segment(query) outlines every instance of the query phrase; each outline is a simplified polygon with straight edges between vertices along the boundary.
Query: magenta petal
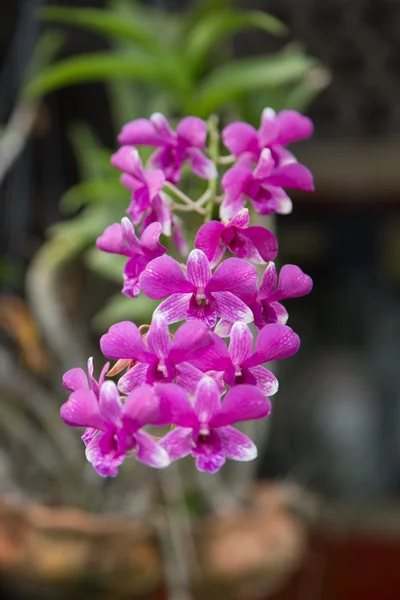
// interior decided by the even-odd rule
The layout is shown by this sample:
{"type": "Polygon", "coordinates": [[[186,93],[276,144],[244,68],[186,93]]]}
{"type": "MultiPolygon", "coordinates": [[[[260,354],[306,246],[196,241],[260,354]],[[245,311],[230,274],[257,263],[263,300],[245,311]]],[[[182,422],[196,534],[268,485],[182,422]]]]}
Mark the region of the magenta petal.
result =
{"type": "Polygon", "coordinates": [[[153,171],[148,172],[146,176],[146,183],[148,188],[150,200],[153,200],[157,194],[161,191],[164,185],[165,181],[165,176],[162,170],[158,169],[153,171]]]}
{"type": "Polygon", "coordinates": [[[196,298],[193,294],[189,303],[189,307],[186,316],[187,321],[199,321],[205,325],[209,328],[213,328],[215,326],[217,319],[216,302],[213,300],[207,304],[199,303],[196,298]]]}
{"type": "MultiPolygon", "coordinates": [[[[275,164],[271,152],[268,148],[262,150],[260,158],[256,167],[253,173],[254,178],[260,180],[267,179],[265,178],[270,178],[271,172],[273,171],[275,164]]],[[[280,185],[279,183],[275,185],[280,185]]]]}
{"type": "Polygon", "coordinates": [[[89,389],[88,380],[87,376],[84,371],[80,368],[73,368],[65,373],[62,379],[62,383],[63,387],[72,392],[82,389],[89,389]]]}
{"type": "Polygon", "coordinates": [[[102,235],[97,238],[96,243],[97,248],[105,252],[120,254],[126,256],[130,256],[131,254],[123,238],[121,225],[118,223],[114,223],[105,229],[102,235]]]}
{"type": "Polygon", "coordinates": [[[194,408],[199,422],[201,424],[208,424],[220,407],[220,393],[216,382],[210,377],[205,375],[198,384],[196,391],[194,408]]]}
{"type": "Polygon", "coordinates": [[[275,300],[279,300],[287,298],[301,297],[307,294],[311,291],[313,283],[311,278],[302,271],[298,266],[292,265],[284,265],[281,269],[278,284],[278,288],[273,298],[275,300]]]}
{"type": "Polygon", "coordinates": [[[177,383],[185,389],[189,394],[194,394],[198,383],[204,375],[202,371],[191,364],[187,362],[183,362],[176,366],[177,379],[177,383]]]}
{"type": "Polygon", "coordinates": [[[242,259],[234,258],[229,258],[221,263],[217,268],[211,278],[208,288],[210,292],[231,292],[243,300],[249,299],[255,296],[258,276],[255,267],[242,259]]]}
{"type": "Polygon", "coordinates": [[[153,315],[153,316],[151,325],[146,337],[146,341],[151,352],[156,355],[159,359],[166,358],[169,352],[171,344],[168,324],[164,317],[160,314],[153,315]]]}
{"type": "Polygon", "coordinates": [[[190,116],[182,119],[178,125],[176,131],[178,138],[180,138],[189,146],[194,146],[201,149],[205,149],[205,145],[207,134],[207,125],[202,119],[190,116]]]}
{"type": "Polygon", "coordinates": [[[207,348],[212,344],[212,336],[208,328],[200,322],[189,322],[182,325],[177,331],[172,342],[168,357],[171,361],[175,364],[190,360],[204,353],[207,348]]]}
{"type": "Polygon", "coordinates": [[[162,230],[161,224],[158,222],[154,222],[144,229],[140,239],[140,244],[143,251],[149,259],[155,258],[167,252],[167,248],[166,248],[160,244],[159,240],[162,230]]]}
{"type": "Polygon", "coordinates": [[[136,458],[143,463],[154,468],[166,468],[170,463],[170,459],[166,450],[161,445],[156,443],[150,436],[143,431],[139,431],[135,434],[135,438],[137,446],[136,458]]]}
{"type": "MultiPolygon", "coordinates": [[[[111,156],[111,163],[113,166],[134,178],[137,182],[142,182],[142,186],[145,179],[145,170],[138,152],[137,149],[131,146],[122,146],[111,156]]],[[[130,182],[136,186],[131,189],[137,189],[137,185],[133,180],[132,182],[130,182]]]]}
{"type": "Polygon", "coordinates": [[[159,399],[154,388],[148,385],[144,385],[139,388],[136,388],[127,396],[123,405],[122,416],[124,428],[131,433],[135,433],[139,429],[148,424],[157,425],[168,423],[166,416],[160,409],[159,399]]]}
{"type": "Polygon", "coordinates": [[[172,130],[167,119],[163,114],[156,112],[151,115],[150,120],[154,127],[157,132],[163,141],[164,144],[174,144],[176,141],[176,135],[172,130]]]}
{"type": "Polygon", "coordinates": [[[277,168],[268,179],[268,183],[274,186],[296,189],[312,192],[314,189],[313,177],[311,172],[303,165],[297,162],[290,162],[277,168]]]}
{"type": "Polygon", "coordinates": [[[246,360],[244,364],[249,367],[259,365],[274,360],[286,358],[296,353],[300,345],[300,338],[295,334],[291,328],[284,325],[273,323],[265,326],[258,334],[255,345],[255,352],[250,358],[246,360]]]}
{"type": "Polygon", "coordinates": [[[133,224],[128,217],[123,217],[121,221],[121,228],[122,236],[130,251],[130,256],[132,253],[139,254],[143,254],[140,242],[136,236],[133,224]]]}
{"type": "Polygon", "coordinates": [[[61,406],[60,413],[62,420],[68,425],[76,427],[93,427],[97,429],[105,429],[106,425],[104,420],[101,415],[97,398],[95,394],[90,390],[79,389],[71,394],[68,401],[61,406]]]}
{"type": "Polygon", "coordinates": [[[261,366],[254,366],[249,369],[250,373],[255,377],[257,387],[267,396],[272,396],[277,392],[279,387],[279,383],[275,376],[268,370],[261,366]]]}
{"type": "Polygon", "coordinates": [[[221,441],[222,449],[226,457],[238,461],[249,461],[254,460],[257,456],[257,448],[251,439],[233,427],[227,426],[218,429],[218,434],[221,441]]]}
{"type": "Polygon", "coordinates": [[[201,226],[196,235],[194,242],[194,247],[202,251],[203,251],[210,263],[215,263],[217,258],[221,258],[221,248],[224,252],[224,245],[221,246],[221,238],[222,232],[226,229],[225,225],[218,221],[209,221],[201,226]]]}
{"type": "Polygon", "coordinates": [[[224,319],[220,319],[215,327],[214,331],[218,336],[223,337],[227,337],[230,335],[233,325],[233,323],[224,319]]]}
{"type": "Polygon", "coordinates": [[[277,276],[275,264],[271,261],[267,266],[264,272],[258,291],[257,295],[259,299],[269,298],[275,291],[277,284],[277,276]]]}
{"type": "Polygon", "coordinates": [[[270,412],[271,407],[269,401],[259,389],[255,385],[242,384],[234,387],[226,394],[222,401],[221,407],[210,423],[211,427],[219,427],[232,424],[237,422],[267,417],[270,412]]]}
{"type": "Polygon", "coordinates": [[[202,472],[215,473],[225,464],[225,456],[222,448],[221,441],[217,432],[214,429],[206,438],[195,446],[192,451],[193,456],[196,458],[196,468],[202,472]]]}
{"type": "Polygon", "coordinates": [[[146,353],[146,349],[139,331],[136,325],[128,321],[123,321],[110,327],[108,333],[102,336],[100,340],[100,346],[103,354],[111,359],[118,360],[121,358],[137,360],[143,360],[146,353]]]}
{"type": "Polygon", "coordinates": [[[274,235],[267,229],[261,226],[251,226],[250,228],[238,230],[237,235],[240,240],[245,240],[245,250],[247,250],[247,258],[252,259],[253,254],[250,248],[254,248],[263,261],[268,262],[274,260],[278,251],[278,244],[274,235]]]}
{"type": "MultiPolygon", "coordinates": [[[[288,312],[282,304],[278,302],[271,302],[268,304],[268,308],[267,312],[270,317],[268,322],[275,322],[282,325],[286,324],[288,320],[288,312]]],[[[265,306],[264,309],[265,311],[265,306]]]]}
{"type": "Polygon", "coordinates": [[[249,210],[244,208],[227,224],[227,227],[233,227],[243,229],[243,228],[247,228],[250,222],[250,215],[249,210]]]}
{"type": "Polygon", "coordinates": [[[169,256],[161,256],[151,261],[147,266],[145,270],[140,276],[140,284],[141,288],[146,295],[153,299],[160,299],[174,293],[188,293],[194,290],[194,286],[186,278],[178,262],[173,259],[169,256]]]}
{"type": "Polygon", "coordinates": [[[222,134],[222,139],[224,144],[233,155],[238,156],[245,152],[251,152],[257,154],[259,150],[258,145],[258,138],[257,131],[249,124],[242,122],[233,122],[223,129],[222,134]]]}
{"type": "Polygon", "coordinates": [[[276,141],[277,144],[282,145],[286,145],[291,142],[307,138],[311,136],[313,132],[313,124],[310,119],[293,110],[283,110],[277,115],[277,120],[279,131],[276,141]]]}
{"type": "Polygon", "coordinates": [[[245,206],[246,200],[244,193],[243,193],[236,197],[232,197],[227,194],[220,207],[220,216],[223,221],[226,222],[235,217],[243,208],[245,206]]]}
{"type": "Polygon", "coordinates": [[[190,428],[177,427],[167,434],[160,442],[160,446],[164,448],[167,452],[171,461],[179,460],[191,454],[192,448],[192,429],[190,428]]]}
{"type": "Polygon", "coordinates": [[[192,293],[187,294],[173,294],[159,305],[154,313],[155,314],[161,314],[169,324],[177,322],[186,319],[189,309],[190,301],[192,297],[192,293]]]}
{"type": "Polygon", "coordinates": [[[172,424],[179,425],[183,427],[194,427],[197,423],[197,418],[193,407],[186,392],[178,385],[170,383],[156,385],[155,390],[160,402],[160,411],[162,415],[168,415],[165,420],[172,424]]]}
{"type": "Polygon", "coordinates": [[[122,410],[122,405],[116,384],[113,381],[109,380],[104,382],[100,389],[99,406],[102,417],[109,423],[117,427],[120,426],[122,410]]]}
{"type": "Polygon", "coordinates": [[[124,125],[118,137],[119,144],[124,145],[139,145],[158,146],[163,144],[163,140],[156,130],[153,124],[147,119],[137,119],[124,125]]]}
{"type": "Polygon", "coordinates": [[[244,321],[245,323],[249,323],[253,321],[253,314],[249,307],[239,298],[230,292],[215,292],[212,294],[216,304],[216,311],[218,316],[222,319],[233,323],[236,321],[244,321]]]}
{"type": "Polygon", "coordinates": [[[253,337],[249,328],[244,322],[236,322],[233,326],[230,335],[229,351],[233,365],[238,366],[242,364],[252,353],[253,337]]]}
{"type": "Polygon", "coordinates": [[[92,438],[87,445],[85,453],[87,459],[92,465],[99,475],[103,477],[115,477],[118,473],[118,468],[125,460],[125,452],[118,452],[112,445],[113,432],[99,433],[92,438]]]}
{"type": "Polygon", "coordinates": [[[202,250],[195,249],[190,252],[187,262],[187,278],[194,287],[204,289],[209,283],[211,276],[211,271],[208,259],[202,250]]]}
{"type": "Polygon", "coordinates": [[[234,166],[226,172],[222,178],[221,184],[227,195],[227,199],[231,202],[239,198],[243,194],[244,194],[249,183],[254,179],[251,171],[248,167],[234,166]]]}
{"type": "Polygon", "coordinates": [[[262,147],[269,146],[277,143],[276,141],[279,131],[276,113],[272,108],[265,108],[262,113],[261,119],[261,123],[259,131],[260,143],[262,147]]]}
{"type": "Polygon", "coordinates": [[[189,148],[187,151],[189,161],[192,172],[199,177],[208,180],[216,179],[218,174],[216,167],[212,160],[205,156],[202,151],[196,148],[189,148]]]}
{"type": "Polygon", "coordinates": [[[137,387],[141,386],[146,383],[146,377],[149,366],[147,363],[138,363],[133,367],[128,370],[118,381],[118,389],[123,393],[129,393],[137,387]]]}
{"type": "Polygon", "coordinates": [[[212,334],[212,343],[201,355],[191,360],[191,363],[204,372],[211,371],[225,371],[231,364],[231,359],[227,348],[223,340],[217,334],[212,334]]]}

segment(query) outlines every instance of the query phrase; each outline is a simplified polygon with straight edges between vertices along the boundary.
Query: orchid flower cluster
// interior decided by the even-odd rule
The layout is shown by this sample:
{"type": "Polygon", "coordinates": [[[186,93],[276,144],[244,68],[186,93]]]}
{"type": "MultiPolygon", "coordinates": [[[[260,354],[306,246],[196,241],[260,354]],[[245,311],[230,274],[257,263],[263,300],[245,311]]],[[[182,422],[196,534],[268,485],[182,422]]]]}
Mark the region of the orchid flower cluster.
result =
{"type": "Polygon", "coordinates": [[[198,471],[217,472],[228,459],[251,461],[258,455],[254,442],[232,425],[237,423],[267,417],[271,409],[269,397],[278,391],[278,380],[263,364],[292,356],[299,349],[300,339],[286,323],[289,315],[280,301],[309,294],[313,282],[297,265],[283,265],[278,276],[274,262],[278,249],[277,239],[266,227],[250,224],[249,201],[259,215],[288,214],[293,204],[283,188],[313,189],[312,174],[285,148],[288,143],[309,137],[312,132],[312,121],[293,110],[277,114],[269,108],[263,111],[259,131],[243,122],[232,123],[222,130],[222,141],[230,154],[219,156],[219,134],[212,119],[207,123],[196,117],[183,118],[174,132],[163,114],[154,114],[148,119],[137,119],[124,126],[119,137],[120,149],[112,156],[111,163],[122,172],[121,183],[131,191],[131,200],[122,222],[110,225],[97,240],[98,249],[126,257],[122,292],[133,299],[141,292],[151,299],[162,300],[154,312],[150,324],[138,326],[127,321],[114,324],[100,340],[102,355],[117,363],[110,369],[109,361],[104,365],[98,380],[94,379],[92,358],[88,363],[88,375],[79,367],[64,374],[63,385],[70,392],[69,399],[61,408],[61,417],[69,426],[86,428],[82,438],[86,448],[86,457],[100,475],[114,477],[126,457],[133,455],[140,461],[155,468],[165,467],[172,461],[192,454],[198,471]],[[182,255],[187,255],[187,246],[178,216],[179,211],[203,214],[206,220],[195,235],[194,248],[183,265],[167,254],[167,248],[160,243],[160,235],[171,237],[173,247],[182,255]],[[193,200],[180,189],[188,171],[209,183],[200,199],[193,200]],[[138,150],[139,146],[156,147],[147,164],[143,165],[138,150]],[[218,205],[220,220],[209,220],[218,205]],[[169,325],[183,322],[172,335],[169,325]],[[219,182],[219,173],[223,168],[225,172],[219,182]],[[225,258],[226,251],[235,256],[225,258]]]}

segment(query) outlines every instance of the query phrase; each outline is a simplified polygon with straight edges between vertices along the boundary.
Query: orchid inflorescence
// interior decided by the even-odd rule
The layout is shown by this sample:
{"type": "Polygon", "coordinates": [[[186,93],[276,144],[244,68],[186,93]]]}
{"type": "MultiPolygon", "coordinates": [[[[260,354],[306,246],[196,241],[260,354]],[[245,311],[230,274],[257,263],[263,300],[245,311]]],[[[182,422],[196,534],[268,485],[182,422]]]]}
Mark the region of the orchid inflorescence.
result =
{"type": "Polygon", "coordinates": [[[219,138],[214,118],[207,123],[196,117],[183,118],[174,132],[163,114],[154,114],[148,119],[137,119],[124,126],[119,136],[120,148],[112,157],[111,163],[122,172],[121,183],[131,191],[131,201],[121,222],[110,225],[96,241],[102,251],[126,256],[122,293],[134,299],[141,291],[149,298],[162,301],[154,312],[150,325],[137,326],[128,320],[112,325],[100,342],[103,355],[117,363],[111,368],[106,362],[97,381],[94,377],[92,358],[88,363],[88,375],[80,368],[70,370],[64,376],[62,385],[72,393],[61,409],[61,417],[68,425],[87,428],[83,436],[87,458],[100,475],[114,477],[126,457],[135,454],[139,461],[156,468],[166,467],[170,462],[192,454],[198,471],[217,472],[227,458],[248,462],[256,457],[257,450],[252,440],[231,425],[236,423],[268,417],[271,407],[269,399],[278,389],[278,379],[262,364],[292,356],[299,349],[300,339],[286,323],[289,315],[280,301],[309,294],[313,281],[295,265],[283,265],[278,276],[274,262],[279,247],[272,231],[258,225],[250,225],[250,214],[245,205],[248,199],[260,215],[289,214],[293,205],[283,188],[313,189],[312,175],[285,147],[288,143],[309,137],[312,132],[312,122],[293,110],[276,113],[270,108],[263,111],[259,131],[243,122],[232,123],[222,130],[222,141],[231,154],[219,157],[219,138]],[[159,240],[161,235],[171,237],[174,248],[182,255],[187,254],[187,244],[177,215],[179,211],[205,215],[205,222],[198,230],[185,266],[172,258],[159,240]],[[206,191],[195,201],[180,189],[186,167],[197,176],[209,181],[206,191]],[[157,148],[144,168],[137,147],[143,145],[157,148]],[[148,426],[166,428],[167,433],[161,438],[144,429],[148,426]],[[230,165],[220,180],[223,194],[218,196],[218,172],[230,165]],[[185,320],[172,336],[168,326],[185,320]],[[218,203],[220,220],[209,219],[218,203]],[[257,270],[252,263],[264,265],[260,283],[257,270]],[[109,378],[120,374],[118,384],[109,378]],[[225,258],[227,250],[236,257],[225,258]]]}

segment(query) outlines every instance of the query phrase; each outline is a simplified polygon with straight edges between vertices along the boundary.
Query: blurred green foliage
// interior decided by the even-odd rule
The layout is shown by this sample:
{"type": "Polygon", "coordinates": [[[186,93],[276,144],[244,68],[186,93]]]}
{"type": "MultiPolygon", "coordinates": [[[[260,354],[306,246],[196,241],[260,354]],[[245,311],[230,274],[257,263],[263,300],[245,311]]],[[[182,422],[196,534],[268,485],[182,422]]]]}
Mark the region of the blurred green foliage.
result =
{"type": "MultiPolygon", "coordinates": [[[[88,53],[61,59],[41,69],[38,75],[30,79],[23,94],[30,101],[62,87],[97,80],[107,84],[111,101],[114,124],[117,132],[123,123],[138,117],[148,117],[153,111],[161,112],[174,121],[186,115],[196,115],[206,119],[211,113],[217,113],[223,122],[240,118],[257,125],[262,107],[303,109],[321,89],[309,73],[320,68],[316,60],[308,56],[296,45],[288,45],[277,53],[235,59],[232,44],[234,34],[253,27],[273,36],[286,36],[286,28],[279,20],[263,12],[235,10],[227,0],[199,2],[198,8],[184,13],[165,13],[155,9],[147,9],[130,0],[111,0],[106,10],[48,6],[41,10],[39,16],[49,22],[78,26],[103,36],[111,46],[109,51],[88,53]]],[[[61,200],[61,208],[69,218],[51,229],[48,244],[64,242],[71,257],[84,253],[88,266],[106,278],[122,281],[121,258],[93,251],[95,240],[109,224],[122,219],[129,201],[129,192],[120,185],[118,175],[110,165],[111,149],[103,148],[86,125],[78,125],[69,134],[77,157],[81,182],[69,190],[61,200]]],[[[143,311],[151,314],[150,302],[139,310],[139,300],[133,301],[118,294],[94,320],[94,325],[102,329],[117,319],[128,318],[143,320],[143,311]]]]}

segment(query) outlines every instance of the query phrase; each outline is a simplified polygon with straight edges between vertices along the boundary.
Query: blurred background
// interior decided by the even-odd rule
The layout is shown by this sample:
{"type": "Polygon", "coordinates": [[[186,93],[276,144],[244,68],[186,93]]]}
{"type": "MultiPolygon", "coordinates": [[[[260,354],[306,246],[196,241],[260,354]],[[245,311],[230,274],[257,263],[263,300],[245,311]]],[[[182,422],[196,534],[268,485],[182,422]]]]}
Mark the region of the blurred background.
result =
{"type": "Polygon", "coordinates": [[[279,366],[280,391],[273,403],[273,415],[262,439],[263,452],[252,471],[239,475],[233,467],[215,487],[206,477],[199,500],[192,474],[181,473],[171,487],[185,490],[170,499],[182,530],[182,510],[193,524],[212,511],[225,522],[205,524],[198,552],[203,576],[219,564],[224,580],[236,582],[233,544],[244,549],[252,528],[267,532],[255,548],[248,542],[258,566],[250,565],[241,585],[223,587],[219,570],[207,589],[207,597],[287,600],[366,599],[393,600],[398,597],[400,548],[400,174],[400,1],[394,0],[142,0],[81,1],[4,0],[0,4],[0,588],[1,598],[70,598],[72,593],[97,598],[165,598],[164,579],[180,588],[185,574],[170,577],[157,531],[165,516],[158,500],[159,484],[137,465],[128,464],[116,481],[102,481],[85,462],[79,436],[61,424],[57,411],[65,398],[59,382],[62,372],[97,354],[98,338],[114,321],[128,319],[145,322],[153,307],[145,300],[132,301],[120,295],[120,262],[95,251],[94,241],[107,225],[121,219],[128,199],[108,161],[122,123],[160,111],[173,121],[187,114],[219,114],[221,125],[240,118],[257,126],[264,106],[302,110],[315,121],[315,136],[292,149],[315,176],[316,193],[309,195],[294,193],[294,213],[276,220],[281,264],[296,263],[315,280],[312,295],[289,302],[290,324],[303,340],[299,355],[279,366]],[[254,502],[268,512],[260,527],[229,516],[229,485],[255,490],[254,502]],[[238,537],[226,537],[234,529],[238,537]]]}

